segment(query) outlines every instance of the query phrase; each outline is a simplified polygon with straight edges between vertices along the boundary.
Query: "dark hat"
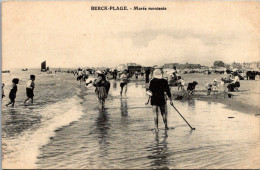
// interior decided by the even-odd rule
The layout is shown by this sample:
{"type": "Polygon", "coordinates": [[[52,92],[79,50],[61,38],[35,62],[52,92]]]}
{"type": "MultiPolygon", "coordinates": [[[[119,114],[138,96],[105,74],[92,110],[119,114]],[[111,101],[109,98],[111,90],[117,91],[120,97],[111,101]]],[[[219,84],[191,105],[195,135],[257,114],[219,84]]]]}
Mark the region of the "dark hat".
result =
{"type": "Polygon", "coordinates": [[[18,84],[19,83],[19,79],[18,78],[14,78],[12,81],[13,83],[18,84]]]}
{"type": "Polygon", "coordinates": [[[233,75],[236,76],[239,74],[237,72],[233,72],[233,75]]]}
{"type": "Polygon", "coordinates": [[[193,84],[195,85],[199,84],[195,81],[193,81],[193,84]]]}
{"type": "Polygon", "coordinates": [[[35,79],[35,75],[30,75],[30,79],[35,79]]]}

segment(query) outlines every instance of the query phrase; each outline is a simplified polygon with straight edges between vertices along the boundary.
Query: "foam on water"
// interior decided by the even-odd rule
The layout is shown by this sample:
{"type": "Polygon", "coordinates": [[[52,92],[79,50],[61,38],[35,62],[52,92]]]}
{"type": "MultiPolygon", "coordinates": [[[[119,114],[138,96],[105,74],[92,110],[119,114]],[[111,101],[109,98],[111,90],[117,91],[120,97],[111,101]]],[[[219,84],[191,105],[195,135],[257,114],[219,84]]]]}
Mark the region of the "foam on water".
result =
{"type": "Polygon", "coordinates": [[[82,108],[80,104],[80,100],[76,95],[75,97],[58,102],[47,107],[41,111],[44,119],[40,125],[41,126],[37,125],[37,129],[31,130],[26,131],[19,135],[19,137],[14,139],[3,139],[3,145],[8,152],[5,156],[3,160],[3,168],[36,168],[35,163],[39,154],[39,148],[45,145],[49,142],[51,137],[55,135],[55,130],[68,125],[72,122],[77,121],[83,115],[82,108]]]}

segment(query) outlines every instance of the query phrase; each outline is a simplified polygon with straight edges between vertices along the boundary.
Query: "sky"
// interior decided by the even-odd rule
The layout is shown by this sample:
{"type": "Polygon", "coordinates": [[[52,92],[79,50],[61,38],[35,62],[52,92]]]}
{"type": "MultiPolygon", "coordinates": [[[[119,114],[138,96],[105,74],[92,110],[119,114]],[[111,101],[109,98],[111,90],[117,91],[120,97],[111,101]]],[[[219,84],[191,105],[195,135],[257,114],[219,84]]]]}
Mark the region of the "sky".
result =
{"type": "Polygon", "coordinates": [[[73,1],[49,1],[45,2],[41,1],[9,1],[2,4],[2,65],[3,69],[40,67],[40,62],[46,60],[49,67],[104,67],[114,67],[118,65],[133,62],[146,66],[159,65],[166,63],[197,63],[203,65],[211,66],[215,60],[221,60],[226,63],[239,62],[247,62],[260,61],[260,2],[182,2],[178,1],[174,2],[150,2],[146,1],[142,2],[101,2],[73,1]],[[127,6],[131,8],[135,6],[144,7],[167,7],[166,11],[136,11],[132,10],[124,11],[90,11],[90,6],[105,6],[127,6]]]}

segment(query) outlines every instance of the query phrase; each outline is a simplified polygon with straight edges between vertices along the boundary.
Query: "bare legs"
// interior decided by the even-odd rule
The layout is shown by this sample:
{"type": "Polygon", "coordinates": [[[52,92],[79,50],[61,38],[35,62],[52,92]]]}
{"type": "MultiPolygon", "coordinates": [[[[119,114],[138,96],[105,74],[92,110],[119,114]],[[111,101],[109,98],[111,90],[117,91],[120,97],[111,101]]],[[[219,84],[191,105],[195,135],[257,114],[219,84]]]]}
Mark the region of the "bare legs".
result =
{"type": "Polygon", "coordinates": [[[123,91],[123,89],[125,86],[125,94],[127,91],[127,84],[124,86],[122,86],[121,87],[120,95],[122,95],[123,91]]]}
{"type": "Polygon", "coordinates": [[[155,131],[158,131],[158,106],[152,106],[154,118],[155,127],[155,131]]]}
{"type": "Polygon", "coordinates": [[[15,101],[11,101],[7,104],[5,105],[8,106],[9,106],[11,103],[13,108],[14,107],[15,101]]]}
{"type": "Polygon", "coordinates": [[[99,99],[99,109],[103,109],[105,106],[105,99],[99,99]]]}
{"type": "MultiPolygon", "coordinates": [[[[28,98],[23,102],[26,103],[30,98],[28,98]]],[[[33,103],[33,98],[31,98],[31,99],[31,103],[33,103]]]]}
{"type": "Polygon", "coordinates": [[[123,87],[121,87],[120,95],[122,95],[123,89],[123,87]]]}
{"type": "Polygon", "coordinates": [[[152,106],[154,118],[155,127],[155,131],[156,131],[160,130],[158,128],[158,118],[159,112],[158,114],[159,110],[159,107],[161,108],[160,109],[163,120],[165,126],[165,130],[166,130],[170,129],[168,128],[167,115],[168,115],[167,112],[167,108],[165,104],[164,106],[158,106],[154,105],[152,106]]]}

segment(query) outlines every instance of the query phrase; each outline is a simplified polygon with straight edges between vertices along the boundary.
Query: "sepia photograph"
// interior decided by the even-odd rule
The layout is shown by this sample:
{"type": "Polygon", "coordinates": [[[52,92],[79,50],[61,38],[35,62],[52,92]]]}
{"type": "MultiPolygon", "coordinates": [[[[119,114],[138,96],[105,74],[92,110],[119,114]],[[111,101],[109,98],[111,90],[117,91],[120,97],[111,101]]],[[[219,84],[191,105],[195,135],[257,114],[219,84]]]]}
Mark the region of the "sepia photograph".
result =
{"type": "Polygon", "coordinates": [[[260,1],[69,1],[17,1],[7,0],[1,2],[1,69],[2,97],[1,104],[1,142],[2,169],[260,169],[260,1]]]}

